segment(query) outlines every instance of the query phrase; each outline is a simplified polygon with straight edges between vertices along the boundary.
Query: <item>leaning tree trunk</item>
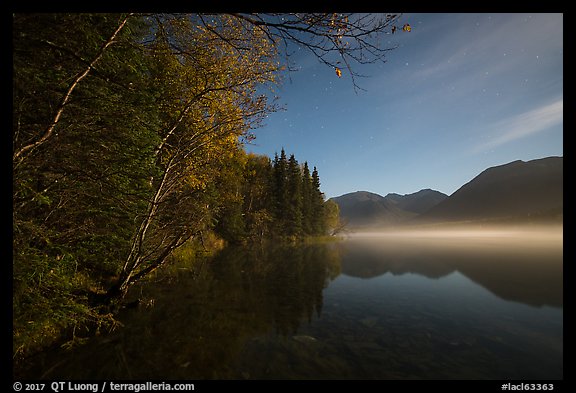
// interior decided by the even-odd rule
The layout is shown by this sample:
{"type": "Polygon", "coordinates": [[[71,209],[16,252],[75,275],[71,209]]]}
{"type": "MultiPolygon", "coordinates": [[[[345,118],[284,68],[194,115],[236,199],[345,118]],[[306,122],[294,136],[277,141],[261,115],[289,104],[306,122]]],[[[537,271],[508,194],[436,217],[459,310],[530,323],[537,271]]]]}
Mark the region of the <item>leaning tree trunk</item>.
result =
{"type": "Polygon", "coordinates": [[[51,122],[43,132],[41,137],[37,140],[22,147],[14,152],[13,157],[13,163],[16,165],[22,162],[26,155],[34,149],[45,143],[54,134],[54,130],[58,123],[63,113],[65,108],[68,103],[73,92],[81,81],[86,77],[103,56],[107,48],[116,42],[116,38],[125,25],[129,17],[130,17],[134,14],[130,13],[123,18],[116,29],[108,39],[107,39],[91,62],[80,72],[77,75],[68,87],[64,95],[58,104],[56,112],[51,122]]]}

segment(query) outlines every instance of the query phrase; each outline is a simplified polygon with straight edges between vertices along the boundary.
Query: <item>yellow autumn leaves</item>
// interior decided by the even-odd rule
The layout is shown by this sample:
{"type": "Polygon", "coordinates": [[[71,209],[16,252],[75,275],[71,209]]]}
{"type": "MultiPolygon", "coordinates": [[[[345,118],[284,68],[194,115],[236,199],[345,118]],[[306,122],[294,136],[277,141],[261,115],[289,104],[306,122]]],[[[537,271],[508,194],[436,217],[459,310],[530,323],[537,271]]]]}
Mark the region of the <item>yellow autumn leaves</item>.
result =
{"type": "MultiPolygon", "coordinates": [[[[411,25],[407,23],[403,25],[402,30],[403,31],[407,32],[411,32],[411,25]]],[[[393,26],[391,30],[391,33],[394,34],[398,29],[398,27],[397,26],[393,26]]]]}
{"type": "MultiPolygon", "coordinates": [[[[411,32],[412,28],[410,24],[407,23],[402,26],[402,31],[407,32],[411,32]]],[[[339,79],[342,75],[342,71],[340,68],[336,67],[335,68],[335,72],[339,79]]],[[[398,30],[398,27],[396,26],[392,26],[391,31],[392,35],[393,34],[398,30]]],[[[347,22],[347,17],[346,19],[346,24],[347,22]]]]}

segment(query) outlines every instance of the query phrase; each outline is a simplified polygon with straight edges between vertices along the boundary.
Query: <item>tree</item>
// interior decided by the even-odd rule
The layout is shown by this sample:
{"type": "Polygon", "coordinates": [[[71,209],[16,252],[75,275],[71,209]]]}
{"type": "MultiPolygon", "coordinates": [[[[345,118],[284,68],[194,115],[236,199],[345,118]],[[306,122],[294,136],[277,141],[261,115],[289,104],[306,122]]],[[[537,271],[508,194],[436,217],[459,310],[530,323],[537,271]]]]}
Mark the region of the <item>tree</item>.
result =
{"type": "MultiPolygon", "coordinates": [[[[274,232],[272,221],[279,223],[280,229],[299,234],[309,226],[301,215],[305,183],[295,157],[290,165],[283,150],[273,165],[255,164],[273,184],[263,188],[245,186],[245,177],[237,175],[247,169],[242,144],[253,137],[251,132],[275,106],[270,105],[262,87],[276,84],[283,69],[279,58],[282,52],[289,59],[292,44],[307,47],[326,65],[349,70],[357,87],[350,64],[383,60],[387,49],[377,46],[377,36],[392,28],[397,15],[383,16],[331,14],[13,14],[13,250],[15,335],[18,340],[38,341],[60,328],[87,320],[98,321],[90,293],[108,290],[105,298],[122,297],[132,284],[164,264],[174,250],[189,240],[218,225],[231,238],[242,238],[246,233],[274,232]],[[291,228],[284,226],[290,214],[291,228]]],[[[321,197],[317,172],[309,206],[318,215],[321,197]]],[[[318,216],[310,221],[311,233],[323,232],[318,216]]]]}
{"type": "Polygon", "coordinates": [[[28,341],[40,345],[68,324],[80,325],[87,320],[94,322],[101,321],[84,299],[87,288],[98,288],[106,278],[117,273],[118,261],[125,257],[134,228],[134,219],[146,205],[150,189],[148,179],[155,173],[154,162],[150,158],[157,135],[150,130],[157,113],[148,89],[150,79],[142,77],[146,70],[146,58],[130,42],[142,33],[142,22],[122,15],[99,14],[95,15],[16,14],[13,23],[13,109],[13,259],[15,352],[24,353],[28,341]]]}
{"type": "Polygon", "coordinates": [[[247,234],[247,229],[245,219],[244,201],[245,197],[245,174],[248,169],[248,157],[241,146],[237,146],[235,155],[221,164],[218,173],[216,173],[208,186],[209,192],[212,196],[213,202],[214,217],[216,223],[214,228],[215,232],[225,240],[231,243],[239,243],[243,242],[247,234]]]}
{"type": "Polygon", "coordinates": [[[239,138],[258,125],[264,115],[273,109],[267,106],[265,97],[256,94],[256,86],[273,81],[279,66],[273,61],[275,49],[256,27],[246,28],[236,18],[222,16],[216,24],[205,23],[204,27],[196,25],[190,17],[169,15],[155,17],[153,25],[156,34],[145,47],[162,70],[160,82],[167,87],[163,99],[165,120],[158,132],[162,139],[155,149],[156,162],[162,174],[151,180],[154,188],[153,196],[133,239],[130,252],[125,262],[117,282],[109,292],[111,296],[125,293],[131,284],[163,264],[173,250],[207,227],[211,217],[210,202],[202,200],[203,193],[210,181],[211,166],[226,158],[235,149],[239,138]],[[214,45],[214,32],[226,43],[242,41],[245,46],[241,52],[233,45],[214,45]]]}
{"type": "Polygon", "coordinates": [[[329,234],[331,235],[335,235],[341,231],[342,231],[345,225],[340,219],[339,207],[337,203],[331,199],[329,199],[324,203],[324,207],[325,225],[329,234]]]}
{"type": "Polygon", "coordinates": [[[301,170],[297,160],[292,153],[288,161],[287,188],[288,197],[286,209],[286,229],[288,234],[292,236],[299,236],[303,235],[302,224],[303,219],[302,214],[302,183],[301,170]]]}
{"type": "Polygon", "coordinates": [[[280,233],[285,233],[286,231],[287,210],[286,209],[289,203],[288,188],[287,180],[288,176],[288,162],[284,148],[282,148],[280,156],[276,155],[274,160],[273,167],[274,185],[273,190],[274,200],[275,202],[273,212],[278,227],[277,232],[280,233]]]}
{"type": "Polygon", "coordinates": [[[272,229],[273,215],[275,204],[274,196],[272,194],[274,180],[272,163],[268,157],[248,154],[246,168],[244,172],[244,211],[247,236],[249,238],[262,240],[271,233],[272,229]]]}
{"type": "MultiPolygon", "coordinates": [[[[132,235],[117,287],[122,288],[163,263],[172,250],[203,229],[213,213],[200,197],[209,179],[201,171],[217,163],[214,152],[231,147],[240,136],[251,137],[250,131],[271,107],[266,105],[265,97],[256,95],[256,87],[273,82],[281,67],[276,58],[281,45],[288,60],[293,43],[309,49],[327,66],[349,69],[355,83],[351,62],[364,63],[382,60],[389,49],[377,46],[377,35],[391,31],[399,15],[307,14],[142,14],[14,15],[15,49],[14,130],[15,200],[15,225],[23,229],[30,200],[51,219],[57,217],[56,211],[63,212],[55,229],[58,233],[84,219],[89,225],[85,234],[90,238],[96,229],[87,217],[70,217],[63,207],[74,205],[73,189],[87,190],[81,185],[92,180],[98,188],[124,191],[134,203],[121,211],[120,217],[138,224],[125,226],[132,235]],[[71,165],[77,162],[99,163],[110,152],[110,162],[92,166],[91,171],[57,170],[50,174],[38,161],[54,163],[70,152],[85,152],[70,158],[71,165]],[[113,135],[110,130],[123,129],[128,142],[135,149],[110,149],[112,142],[104,143],[94,129],[113,135]],[[196,225],[169,225],[175,207],[185,210],[186,203],[196,225]],[[127,158],[134,167],[127,172],[120,166],[127,158]],[[90,141],[90,148],[74,149],[72,145],[86,145],[90,141]],[[126,128],[106,125],[115,122],[126,124],[126,128]],[[56,193],[57,203],[48,195],[50,189],[56,193]],[[113,97],[109,106],[106,102],[106,96],[113,97]]],[[[122,205],[124,199],[110,191],[108,199],[122,205]]],[[[280,193],[278,203],[285,206],[285,194],[280,193]]],[[[99,204],[88,196],[83,200],[94,206],[99,204]]],[[[102,212],[118,209],[110,203],[102,212]]],[[[37,216],[36,209],[29,209],[30,216],[37,216]]]]}
{"type": "Polygon", "coordinates": [[[354,70],[353,64],[366,64],[378,62],[385,62],[387,53],[397,47],[380,47],[381,36],[385,34],[394,34],[396,30],[410,31],[409,26],[400,30],[397,24],[401,16],[400,14],[385,14],[325,13],[305,13],[259,14],[234,13],[233,16],[261,29],[268,38],[277,45],[282,45],[289,67],[293,66],[289,60],[291,53],[290,48],[294,45],[305,48],[311,52],[321,62],[327,66],[334,69],[340,78],[343,68],[348,71],[355,89],[362,89],[358,84],[356,78],[363,76],[354,70]]]}
{"type": "MultiPolygon", "coordinates": [[[[64,92],[58,102],[54,115],[37,138],[34,141],[29,139],[19,146],[19,141],[20,129],[15,134],[14,145],[15,149],[13,159],[17,163],[23,160],[26,154],[45,143],[55,134],[55,129],[63,114],[65,107],[69,102],[72,94],[79,84],[90,72],[102,58],[107,51],[109,47],[115,43],[117,37],[124,27],[131,13],[120,18],[112,33],[104,42],[100,47],[97,52],[89,57],[90,60],[86,60],[74,53],[71,49],[67,49],[64,45],[54,43],[44,38],[40,39],[42,44],[53,47],[56,51],[70,51],[83,63],[80,70],[66,87],[64,92]]],[[[15,17],[15,25],[22,24],[22,19],[28,19],[19,15],[15,17]]],[[[19,33],[22,38],[26,39],[26,33],[21,29],[19,33]]]]}
{"type": "Polygon", "coordinates": [[[312,174],[312,200],[311,204],[312,208],[312,230],[314,234],[320,235],[324,235],[326,232],[326,226],[324,212],[324,198],[323,194],[320,189],[320,180],[317,168],[314,166],[312,174]]]}
{"type": "Polygon", "coordinates": [[[308,164],[309,163],[305,162],[302,168],[302,218],[303,216],[302,226],[304,234],[309,235],[313,234],[312,227],[312,210],[313,188],[312,178],[309,169],[308,164]]]}

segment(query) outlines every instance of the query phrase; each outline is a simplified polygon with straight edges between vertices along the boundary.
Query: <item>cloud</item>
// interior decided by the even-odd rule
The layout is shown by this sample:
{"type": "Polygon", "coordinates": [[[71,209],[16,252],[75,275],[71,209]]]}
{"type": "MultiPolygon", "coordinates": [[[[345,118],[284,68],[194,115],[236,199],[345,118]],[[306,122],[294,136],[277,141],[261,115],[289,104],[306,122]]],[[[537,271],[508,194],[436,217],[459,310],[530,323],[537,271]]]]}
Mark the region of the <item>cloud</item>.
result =
{"type": "Polygon", "coordinates": [[[490,128],[500,135],[477,147],[475,151],[481,151],[489,149],[547,130],[551,127],[563,122],[563,99],[558,99],[553,102],[515,116],[504,119],[493,124],[490,128]]]}
{"type": "Polygon", "coordinates": [[[562,14],[541,14],[534,17],[524,14],[496,14],[492,16],[485,14],[450,14],[442,17],[451,27],[447,33],[442,23],[437,25],[439,39],[422,50],[421,62],[425,64],[422,68],[413,72],[412,77],[420,80],[461,76],[468,79],[475,75],[488,75],[492,78],[497,75],[512,71],[517,73],[520,62],[526,62],[543,53],[545,48],[548,52],[562,49],[562,14]]]}

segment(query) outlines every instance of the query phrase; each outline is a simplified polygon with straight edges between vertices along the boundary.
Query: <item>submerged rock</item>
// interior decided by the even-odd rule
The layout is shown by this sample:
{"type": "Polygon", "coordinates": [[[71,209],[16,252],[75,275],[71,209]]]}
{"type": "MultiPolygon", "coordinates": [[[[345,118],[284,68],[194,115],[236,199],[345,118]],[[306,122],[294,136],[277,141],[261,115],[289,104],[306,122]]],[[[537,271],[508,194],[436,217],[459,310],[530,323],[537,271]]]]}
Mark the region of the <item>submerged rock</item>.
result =
{"type": "Polygon", "coordinates": [[[297,336],[293,336],[292,338],[297,341],[304,344],[312,343],[317,341],[317,339],[311,336],[303,335],[295,335],[297,336]]]}

